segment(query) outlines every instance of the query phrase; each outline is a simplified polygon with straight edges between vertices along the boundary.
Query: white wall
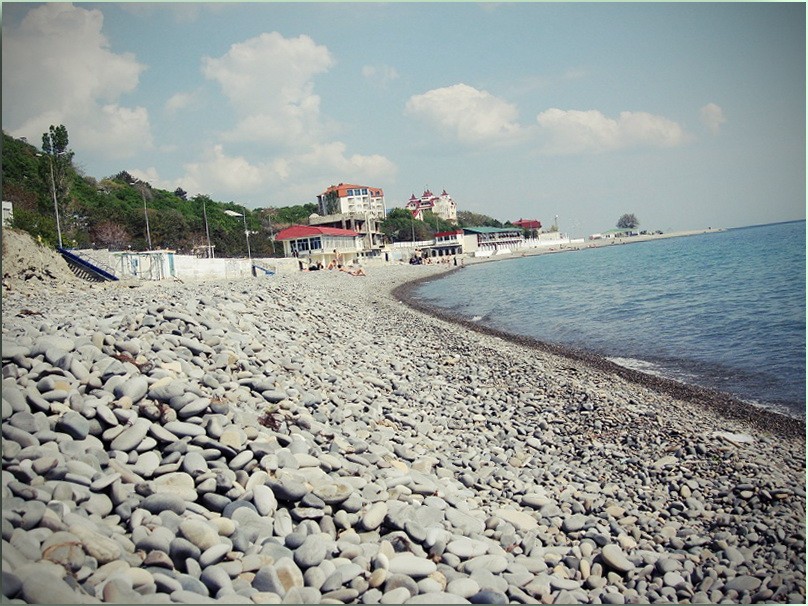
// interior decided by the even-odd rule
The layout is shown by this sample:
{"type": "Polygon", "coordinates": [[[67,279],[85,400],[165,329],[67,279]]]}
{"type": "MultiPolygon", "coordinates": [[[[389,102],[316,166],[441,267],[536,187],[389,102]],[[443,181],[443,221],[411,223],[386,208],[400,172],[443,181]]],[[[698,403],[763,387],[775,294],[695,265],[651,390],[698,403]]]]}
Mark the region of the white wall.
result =
{"type": "MultiPolygon", "coordinates": [[[[242,258],[238,259],[216,258],[212,259],[198,258],[192,255],[174,255],[174,264],[176,277],[182,280],[222,279],[248,277],[252,275],[250,261],[242,258]]],[[[292,273],[299,270],[298,260],[293,258],[283,259],[277,258],[253,259],[253,264],[279,274],[292,273]]],[[[256,273],[257,278],[266,278],[270,277],[263,271],[257,268],[256,273]]]]}

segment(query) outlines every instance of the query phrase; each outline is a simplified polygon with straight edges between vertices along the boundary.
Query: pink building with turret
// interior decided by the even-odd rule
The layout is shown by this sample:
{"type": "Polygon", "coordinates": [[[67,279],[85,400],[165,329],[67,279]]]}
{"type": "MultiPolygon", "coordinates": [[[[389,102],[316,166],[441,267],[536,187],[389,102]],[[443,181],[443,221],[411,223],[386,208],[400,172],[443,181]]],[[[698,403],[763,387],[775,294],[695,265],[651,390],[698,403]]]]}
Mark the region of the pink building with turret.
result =
{"type": "Polygon", "coordinates": [[[413,215],[413,217],[419,220],[423,220],[423,213],[428,210],[447,221],[457,223],[457,206],[453,199],[445,190],[439,196],[426,189],[419,199],[413,194],[405,206],[413,215]]]}

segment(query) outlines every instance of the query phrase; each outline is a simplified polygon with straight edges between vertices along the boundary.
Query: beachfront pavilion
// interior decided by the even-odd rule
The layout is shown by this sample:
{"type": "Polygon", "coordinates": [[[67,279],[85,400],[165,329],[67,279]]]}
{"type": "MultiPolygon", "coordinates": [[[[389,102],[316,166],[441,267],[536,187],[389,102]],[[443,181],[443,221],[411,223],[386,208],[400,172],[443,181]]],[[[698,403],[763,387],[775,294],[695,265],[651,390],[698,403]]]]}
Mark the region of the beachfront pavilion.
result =
{"type": "Polygon", "coordinates": [[[285,257],[294,257],[303,259],[309,264],[315,264],[319,262],[326,266],[339,255],[343,264],[349,263],[357,257],[363,249],[361,236],[358,232],[351,230],[327,227],[300,225],[294,225],[279,232],[276,236],[276,240],[283,243],[285,257]]]}
{"type": "Polygon", "coordinates": [[[464,234],[462,229],[435,233],[434,244],[425,248],[427,254],[432,257],[453,256],[463,253],[463,244],[464,234]]]}
{"type": "Polygon", "coordinates": [[[470,254],[497,254],[521,246],[524,242],[523,231],[519,228],[469,227],[463,229],[463,252],[470,254]]]}

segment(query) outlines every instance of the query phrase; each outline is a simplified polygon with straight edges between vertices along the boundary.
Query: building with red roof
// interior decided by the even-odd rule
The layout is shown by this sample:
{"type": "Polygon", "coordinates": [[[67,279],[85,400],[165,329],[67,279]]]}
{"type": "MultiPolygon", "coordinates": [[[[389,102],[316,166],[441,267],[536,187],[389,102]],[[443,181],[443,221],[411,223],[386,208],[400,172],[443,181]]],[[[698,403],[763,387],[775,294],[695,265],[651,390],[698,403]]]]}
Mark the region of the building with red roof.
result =
{"type": "Polygon", "coordinates": [[[404,207],[410,211],[415,219],[424,220],[423,213],[426,211],[430,211],[447,221],[457,223],[457,206],[455,202],[445,189],[439,196],[434,194],[428,189],[423,192],[419,199],[413,194],[404,207]]]}
{"type": "Polygon", "coordinates": [[[538,230],[542,228],[542,225],[540,221],[532,219],[521,219],[521,218],[517,221],[512,222],[513,225],[519,227],[523,229],[532,230],[538,230]]]}
{"type": "Polygon", "coordinates": [[[357,231],[328,227],[304,225],[294,225],[281,231],[275,236],[276,240],[283,243],[285,257],[307,258],[309,263],[321,262],[325,265],[333,259],[345,263],[357,257],[362,249],[362,237],[357,231]]]}

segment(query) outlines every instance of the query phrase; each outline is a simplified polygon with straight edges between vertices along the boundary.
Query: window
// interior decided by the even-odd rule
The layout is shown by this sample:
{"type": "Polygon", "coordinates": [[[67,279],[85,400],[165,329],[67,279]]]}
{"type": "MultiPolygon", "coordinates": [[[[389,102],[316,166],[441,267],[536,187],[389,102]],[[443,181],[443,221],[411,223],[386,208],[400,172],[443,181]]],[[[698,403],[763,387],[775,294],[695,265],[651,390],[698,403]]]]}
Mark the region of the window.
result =
{"type": "Polygon", "coordinates": [[[319,237],[315,237],[310,239],[310,249],[313,250],[321,250],[322,248],[321,242],[321,238],[319,237]]]}

